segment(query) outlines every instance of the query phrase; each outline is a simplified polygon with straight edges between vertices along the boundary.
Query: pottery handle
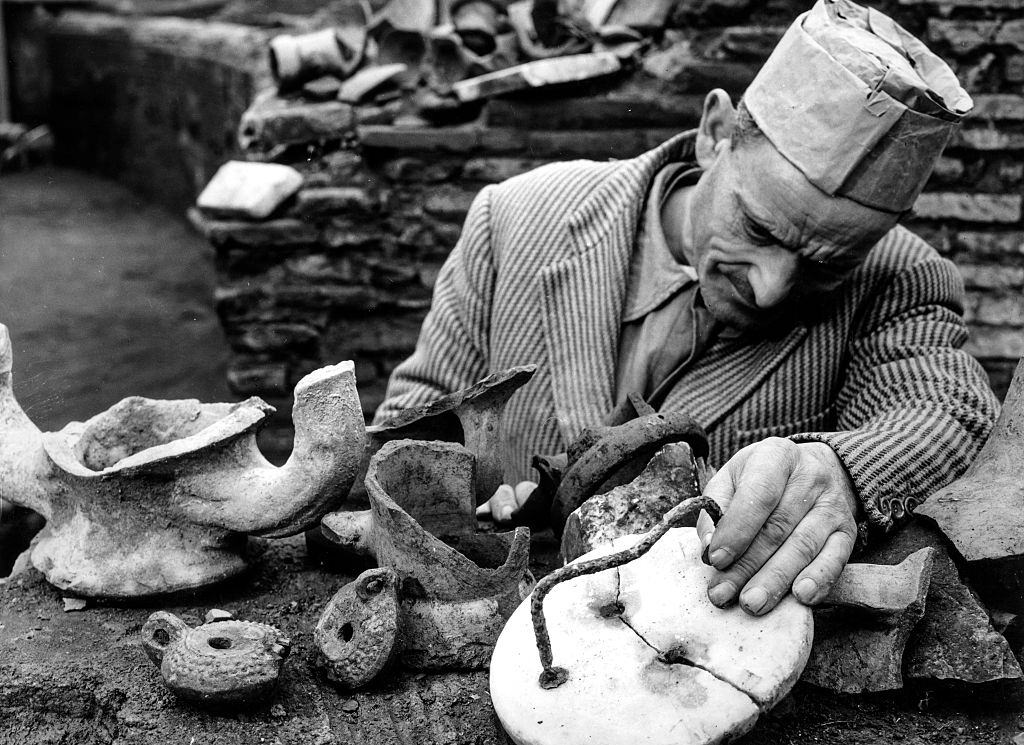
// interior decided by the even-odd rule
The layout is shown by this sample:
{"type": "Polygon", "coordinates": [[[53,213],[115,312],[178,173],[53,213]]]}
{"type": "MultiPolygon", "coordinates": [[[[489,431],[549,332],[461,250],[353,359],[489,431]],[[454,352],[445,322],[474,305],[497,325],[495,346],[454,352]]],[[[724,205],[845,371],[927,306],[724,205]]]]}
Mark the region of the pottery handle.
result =
{"type": "Polygon", "coordinates": [[[142,630],[142,645],[150,658],[157,666],[161,664],[165,651],[176,642],[189,628],[181,619],[170,613],[163,611],[152,613],[142,630]]]}

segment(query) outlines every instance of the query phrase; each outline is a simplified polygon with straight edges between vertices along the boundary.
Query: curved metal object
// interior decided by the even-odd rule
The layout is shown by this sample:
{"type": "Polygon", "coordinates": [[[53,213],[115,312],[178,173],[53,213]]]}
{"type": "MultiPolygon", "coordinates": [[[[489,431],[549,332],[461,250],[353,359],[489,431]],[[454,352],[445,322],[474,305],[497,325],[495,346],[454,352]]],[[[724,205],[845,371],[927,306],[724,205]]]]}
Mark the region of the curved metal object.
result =
{"type": "Polygon", "coordinates": [[[702,427],[685,412],[649,413],[620,425],[600,430],[588,430],[581,434],[582,448],[575,443],[569,449],[569,465],[553,497],[551,508],[551,522],[556,532],[560,534],[569,515],[586,500],[606,488],[628,482],[637,476],[659,449],[672,442],[687,442],[696,459],[706,459],[709,452],[707,437],[702,427]]]}
{"type": "Polygon", "coordinates": [[[473,669],[485,666],[504,622],[533,588],[533,578],[529,571],[529,531],[521,528],[510,534],[475,534],[474,499],[474,456],[458,444],[409,440],[386,443],[370,462],[366,483],[371,505],[369,513],[336,512],[323,518],[324,535],[333,540],[348,540],[358,535],[358,546],[382,568],[365,573],[341,590],[329,604],[317,626],[326,630],[317,639],[323,663],[336,683],[350,687],[364,684],[381,672],[394,654],[403,665],[416,669],[473,669]],[[464,521],[467,529],[448,538],[458,550],[425,529],[429,524],[447,526],[464,521]],[[347,622],[354,631],[347,647],[338,647],[326,629],[343,629],[347,622]],[[390,621],[394,610],[390,587],[394,586],[400,609],[395,622],[390,621]],[[365,583],[379,579],[382,591],[370,593],[365,583]],[[402,506],[411,504],[423,521],[422,525],[402,506]]]}
{"type": "Polygon", "coordinates": [[[538,650],[543,668],[538,683],[542,688],[549,689],[562,685],[567,679],[568,671],[553,664],[553,654],[544,616],[543,602],[548,593],[558,584],[577,577],[614,568],[635,560],[651,549],[670,529],[687,525],[695,521],[700,510],[705,510],[715,524],[721,517],[722,511],[716,501],[708,497],[701,496],[688,499],[671,509],[663,517],[660,523],[644,535],[639,542],[627,549],[614,553],[564,566],[543,578],[537,585],[531,597],[531,612],[538,650]]]}
{"type": "Polygon", "coordinates": [[[0,491],[5,499],[41,513],[48,521],[31,550],[31,561],[55,586],[81,595],[116,598],[146,596],[196,588],[233,576],[248,567],[247,536],[280,537],[302,532],[343,501],[357,473],[359,456],[365,448],[365,429],[351,361],[309,373],[296,385],[293,418],[296,432],[292,455],[283,467],[275,467],[260,454],[255,442],[256,432],[273,408],[256,397],[237,404],[202,404],[196,400],[158,401],[133,396],[83,423],[71,423],[57,433],[41,433],[20,408],[12,389],[12,358],[8,330],[0,324],[0,491]]]}
{"type": "Polygon", "coordinates": [[[233,620],[229,614],[219,614],[217,620],[192,628],[172,613],[160,611],[151,615],[142,629],[143,647],[152,661],[159,667],[165,683],[176,695],[193,702],[214,706],[260,703],[266,700],[274,691],[284,662],[290,650],[291,642],[276,628],[266,624],[233,620]]]}

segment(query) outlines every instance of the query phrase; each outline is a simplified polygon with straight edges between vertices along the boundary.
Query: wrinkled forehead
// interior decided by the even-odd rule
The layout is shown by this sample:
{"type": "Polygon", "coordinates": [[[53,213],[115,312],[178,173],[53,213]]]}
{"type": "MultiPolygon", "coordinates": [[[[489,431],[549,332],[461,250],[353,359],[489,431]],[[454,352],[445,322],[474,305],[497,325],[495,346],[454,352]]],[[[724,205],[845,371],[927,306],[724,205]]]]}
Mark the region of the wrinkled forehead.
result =
{"type": "Polygon", "coordinates": [[[736,203],[743,219],[753,220],[771,233],[777,240],[801,255],[816,262],[831,263],[862,259],[870,249],[897,221],[899,215],[864,206],[845,197],[826,194],[814,185],[767,141],[760,141],[732,152],[736,203]]]}

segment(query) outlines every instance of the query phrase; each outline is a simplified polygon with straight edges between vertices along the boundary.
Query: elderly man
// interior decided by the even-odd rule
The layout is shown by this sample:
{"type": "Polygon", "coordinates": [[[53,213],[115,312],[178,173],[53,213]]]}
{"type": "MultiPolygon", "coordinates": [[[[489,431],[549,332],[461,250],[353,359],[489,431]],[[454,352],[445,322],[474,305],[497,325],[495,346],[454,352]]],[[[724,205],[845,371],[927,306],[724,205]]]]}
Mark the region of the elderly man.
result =
{"type": "MultiPolygon", "coordinates": [[[[716,568],[708,596],[719,607],[738,601],[751,614],[767,613],[789,591],[807,605],[823,600],[859,541],[890,530],[919,503],[966,468],[990,431],[998,407],[979,364],[960,349],[967,334],[961,318],[962,285],[954,266],[896,222],[912,207],[938,156],[972,102],[947,66],[887,16],[844,0],[821,0],[791,26],[736,110],[721,89],[708,93],[698,130],[684,133],[633,160],[605,163],[579,161],[547,166],[480,192],[442,272],[415,353],[396,369],[377,420],[473,383],[489,373],[515,365],[538,364],[538,374],[509,402],[503,430],[509,485],[528,478],[530,454],[561,451],[585,427],[600,424],[635,391],[662,410],[686,409],[707,429],[718,472],[705,489],[726,511],[715,533],[704,537],[706,560],[716,568]]],[[[506,519],[531,485],[504,486],[485,508],[506,519]]]]}

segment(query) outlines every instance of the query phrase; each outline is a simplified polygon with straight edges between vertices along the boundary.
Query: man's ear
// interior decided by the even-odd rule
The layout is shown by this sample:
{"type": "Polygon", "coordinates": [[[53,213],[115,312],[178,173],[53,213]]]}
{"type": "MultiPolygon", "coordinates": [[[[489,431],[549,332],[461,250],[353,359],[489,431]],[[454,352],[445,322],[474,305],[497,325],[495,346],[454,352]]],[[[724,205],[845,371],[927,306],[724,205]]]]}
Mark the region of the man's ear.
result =
{"type": "Polygon", "coordinates": [[[705,170],[711,166],[720,151],[729,145],[735,121],[735,109],[728,94],[723,90],[718,88],[709,92],[705,99],[695,144],[695,152],[698,163],[705,170]]]}

